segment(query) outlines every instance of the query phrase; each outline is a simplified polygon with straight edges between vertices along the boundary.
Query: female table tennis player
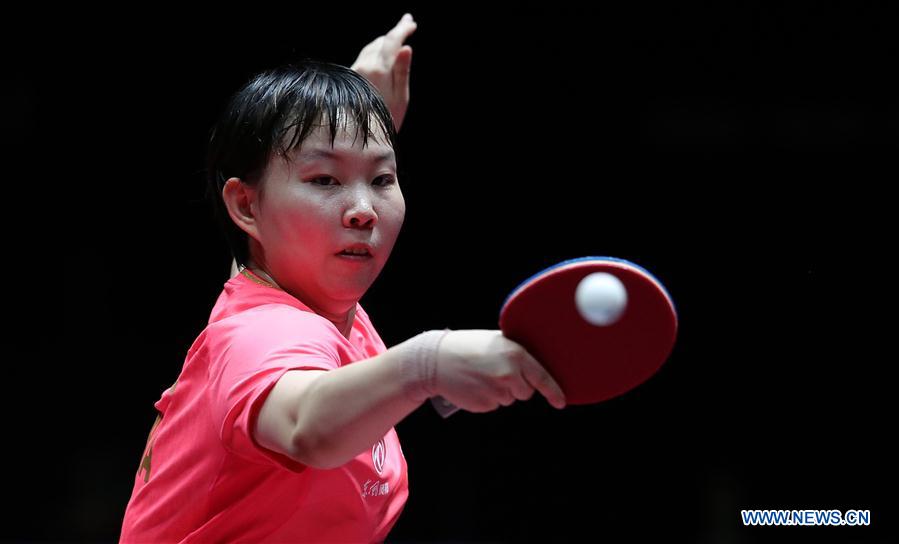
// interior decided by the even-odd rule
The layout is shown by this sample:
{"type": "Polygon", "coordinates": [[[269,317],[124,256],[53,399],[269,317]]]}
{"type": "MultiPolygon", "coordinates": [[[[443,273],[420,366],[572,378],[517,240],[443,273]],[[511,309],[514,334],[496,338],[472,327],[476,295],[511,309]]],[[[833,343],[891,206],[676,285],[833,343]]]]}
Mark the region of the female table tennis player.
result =
{"type": "Polygon", "coordinates": [[[493,330],[427,331],[387,350],[359,301],[385,265],[403,224],[405,205],[396,171],[395,131],[407,108],[409,47],[401,44],[416,27],[408,15],[392,31],[363,50],[354,68],[378,84],[385,97],[354,70],[314,61],[261,73],[235,94],[211,136],[208,174],[240,273],[226,282],[205,328],[189,350],[180,377],[155,405],[160,414],[151,431],[123,522],[121,542],[367,542],[384,540],[402,510],[408,494],[407,467],[394,426],[430,397],[440,395],[462,409],[480,413],[529,398],[536,389],[558,409],[565,405],[560,388],[524,348],[493,330]]]}

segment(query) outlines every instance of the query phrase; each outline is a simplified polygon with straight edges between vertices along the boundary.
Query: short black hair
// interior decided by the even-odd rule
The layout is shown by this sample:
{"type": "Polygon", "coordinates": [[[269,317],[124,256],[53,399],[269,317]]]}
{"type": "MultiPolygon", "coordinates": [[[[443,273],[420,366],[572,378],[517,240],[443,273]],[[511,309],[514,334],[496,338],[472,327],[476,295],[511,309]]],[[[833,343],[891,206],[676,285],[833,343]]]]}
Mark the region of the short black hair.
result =
{"type": "Polygon", "coordinates": [[[239,265],[246,266],[249,256],[248,235],[234,223],[229,215],[222,196],[223,187],[228,179],[235,177],[250,185],[258,184],[273,153],[284,156],[301,145],[318,122],[327,119],[332,147],[338,132],[338,121],[342,118],[344,131],[350,121],[355,123],[357,139],[361,134],[364,147],[374,135],[372,119],[385,134],[391,147],[396,150],[397,137],[391,114],[378,91],[367,79],[350,69],[339,65],[312,60],[305,60],[259,73],[231,97],[223,114],[212,130],[209,142],[207,160],[207,194],[234,257],[239,265]]]}

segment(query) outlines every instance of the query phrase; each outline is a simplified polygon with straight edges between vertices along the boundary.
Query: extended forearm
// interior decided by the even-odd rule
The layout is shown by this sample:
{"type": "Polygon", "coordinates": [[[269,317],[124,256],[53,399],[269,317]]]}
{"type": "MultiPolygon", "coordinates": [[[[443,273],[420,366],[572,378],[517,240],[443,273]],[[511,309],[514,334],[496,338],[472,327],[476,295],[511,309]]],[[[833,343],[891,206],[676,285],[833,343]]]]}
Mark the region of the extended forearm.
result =
{"type": "Polygon", "coordinates": [[[406,341],[373,358],[356,362],[324,374],[311,385],[298,418],[299,434],[305,436],[314,447],[313,458],[317,467],[326,468],[340,466],[374,444],[394,426],[419,406],[429,395],[428,380],[436,348],[445,331],[430,331],[406,341]]]}

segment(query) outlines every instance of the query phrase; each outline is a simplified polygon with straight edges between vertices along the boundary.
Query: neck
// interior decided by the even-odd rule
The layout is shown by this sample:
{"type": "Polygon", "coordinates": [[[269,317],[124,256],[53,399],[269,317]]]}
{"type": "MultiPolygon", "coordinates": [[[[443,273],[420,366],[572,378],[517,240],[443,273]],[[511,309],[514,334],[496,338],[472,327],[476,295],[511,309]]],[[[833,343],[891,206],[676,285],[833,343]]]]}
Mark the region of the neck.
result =
{"type": "Polygon", "coordinates": [[[256,282],[285,292],[304,303],[317,314],[331,321],[344,337],[348,339],[353,326],[356,310],[356,304],[353,304],[346,312],[338,313],[326,312],[309,302],[309,297],[301,297],[294,294],[281,287],[272,276],[260,267],[251,262],[242,272],[247,277],[256,282]]]}
{"type": "Polygon", "coordinates": [[[345,315],[342,322],[336,322],[332,321],[344,337],[348,339],[352,330],[355,317],[356,308],[355,303],[345,315]]]}

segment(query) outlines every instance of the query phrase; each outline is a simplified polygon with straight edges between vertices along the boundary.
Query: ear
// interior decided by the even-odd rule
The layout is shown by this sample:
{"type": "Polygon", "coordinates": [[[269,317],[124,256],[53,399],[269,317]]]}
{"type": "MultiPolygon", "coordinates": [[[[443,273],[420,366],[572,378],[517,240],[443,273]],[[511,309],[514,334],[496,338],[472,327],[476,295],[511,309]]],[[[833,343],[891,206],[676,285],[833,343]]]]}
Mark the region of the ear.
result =
{"type": "Polygon", "coordinates": [[[256,214],[258,207],[257,199],[259,194],[257,188],[244,183],[240,178],[232,177],[226,181],[222,190],[222,197],[230,217],[237,227],[246,232],[249,236],[258,241],[259,235],[256,214]]]}

